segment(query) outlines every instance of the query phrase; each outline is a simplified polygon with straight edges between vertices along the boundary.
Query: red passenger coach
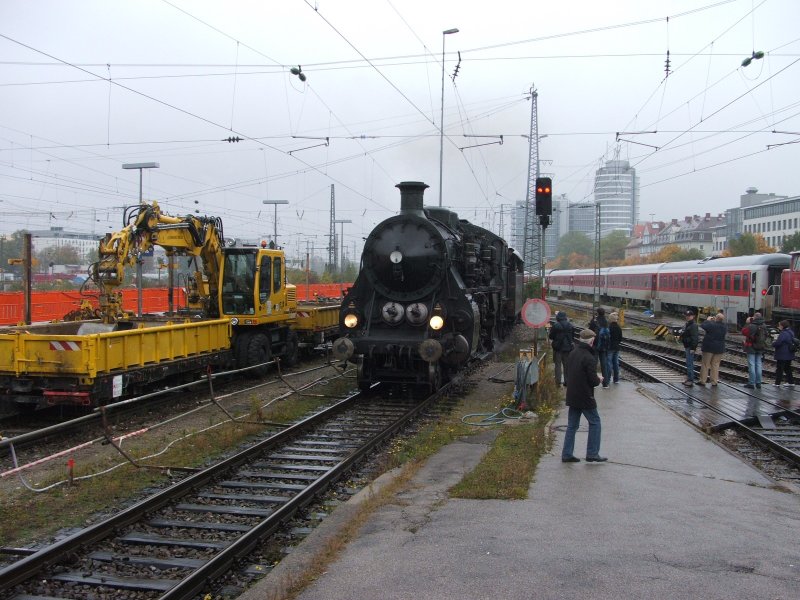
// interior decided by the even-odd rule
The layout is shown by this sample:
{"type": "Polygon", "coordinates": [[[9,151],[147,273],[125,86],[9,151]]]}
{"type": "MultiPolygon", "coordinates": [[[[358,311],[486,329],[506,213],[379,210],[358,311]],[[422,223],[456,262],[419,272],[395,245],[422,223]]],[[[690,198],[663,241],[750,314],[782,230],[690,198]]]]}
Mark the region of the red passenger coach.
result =
{"type": "Polygon", "coordinates": [[[562,270],[551,271],[547,278],[548,289],[557,294],[592,295],[598,286],[601,298],[610,301],[625,300],[632,304],[677,311],[707,307],[724,310],[728,321],[741,324],[747,316],[756,311],[785,313],[784,307],[800,311],[800,251],[791,257],[785,254],[769,254],[737,257],[711,258],[701,260],[616,267],[599,269],[599,277],[594,269],[562,270]]]}
{"type": "Polygon", "coordinates": [[[800,336],[800,252],[792,252],[790,266],[782,272],[780,292],[773,315],[775,320],[785,319],[790,321],[794,330],[796,335],[800,336]]]}

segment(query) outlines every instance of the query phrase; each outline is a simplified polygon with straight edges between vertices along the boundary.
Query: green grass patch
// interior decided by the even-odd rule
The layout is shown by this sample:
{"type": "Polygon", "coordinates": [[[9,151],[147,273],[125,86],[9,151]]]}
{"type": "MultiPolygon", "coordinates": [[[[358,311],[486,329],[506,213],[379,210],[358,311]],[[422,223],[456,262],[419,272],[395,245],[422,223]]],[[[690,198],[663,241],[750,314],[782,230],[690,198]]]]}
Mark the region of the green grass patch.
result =
{"type": "MultiPolygon", "coordinates": [[[[107,473],[76,482],[72,485],[61,485],[47,491],[35,493],[22,487],[0,498],[0,546],[25,545],[50,536],[60,528],[84,526],[89,518],[95,513],[114,509],[126,500],[156,485],[165,485],[171,481],[167,470],[137,468],[129,463],[107,473]]],[[[250,437],[268,428],[260,424],[226,422],[216,427],[200,431],[225,418],[221,412],[209,406],[207,420],[203,425],[167,433],[157,429],[152,430],[146,438],[136,438],[126,441],[124,450],[137,461],[149,455],[159,453],[176,438],[186,437],[171,446],[169,450],[151,459],[143,460],[141,464],[155,466],[200,467],[237,448],[250,437]]],[[[329,403],[331,399],[312,397],[295,397],[261,409],[255,396],[250,401],[250,414],[244,420],[252,421],[261,420],[290,424],[329,403]]],[[[117,453],[103,453],[87,460],[76,455],[75,477],[101,472],[125,460],[117,453]]],[[[62,475],[38,479],[29,473],[24,474],[26,481],[37,480],[33,487],[43,488],[64,478],[67,468],[62,475]]]]}
{"type": "Polygon", "coordinates": [[[551,448],[552,440],[548,426],[561,399],[562,393],[553,380],[552,366],[546,361],[537,387],[535,412],[538,416],[530,423],[523,422],[513,425],[497,425],[503,429],[493,443],[492,447],[479,464],[458,483],[449,490],[452,497],[477,499],[523,499],[527,497],[529,487],[535,473],[540,457],[551,448]]]}

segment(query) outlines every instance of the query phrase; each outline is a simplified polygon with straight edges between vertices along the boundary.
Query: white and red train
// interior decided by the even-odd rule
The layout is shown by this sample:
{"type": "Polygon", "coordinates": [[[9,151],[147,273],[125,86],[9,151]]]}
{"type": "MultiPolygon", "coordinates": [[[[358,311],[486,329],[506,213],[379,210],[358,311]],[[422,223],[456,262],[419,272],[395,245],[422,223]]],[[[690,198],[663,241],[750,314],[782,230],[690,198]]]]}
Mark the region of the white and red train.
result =
{"type": "Polygon", "coordinates": [[[545,277],[548,293],[593,296],[597,291],[602,299],[609,301],[627,301],[632,304],[649,306],[666,310],[681,310],[711,307],[724,309],[728,321],[742,323],[746,317],[756,311],[766,312],[773,320],[786,318],[796,325],[800,319],[800,252],[791,254],[769,254],[604,268],[597,273],[595,269],[552,270],[545,277]]]}

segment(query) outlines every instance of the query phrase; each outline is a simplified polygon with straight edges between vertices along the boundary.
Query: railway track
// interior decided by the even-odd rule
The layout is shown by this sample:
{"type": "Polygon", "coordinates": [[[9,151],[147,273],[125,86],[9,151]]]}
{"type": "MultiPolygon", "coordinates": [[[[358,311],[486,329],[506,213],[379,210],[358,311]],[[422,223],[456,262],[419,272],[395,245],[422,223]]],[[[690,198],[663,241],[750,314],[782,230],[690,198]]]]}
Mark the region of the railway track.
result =
{"type": "MultiPolygon", "coordinates": [[[[694,387],[686,388],[681,383],[685,377],[685,363],[671,356],[653,353],[645,348],[624,344],[626,351],[620,353],[620,365],[642,381],[657,383],[669,388],[668,393],[658,395],[664,398],[664,403],[686,420],[707,432],[719,434],[720,441],[735,450],[743,457],[775,479],[800,484],[800,412],[792,405],[793,394],[775,399],[766,398],[759,390],[746,390],[721,380],[717,388],[694,387]],[[719,416],[716,426],[709,426],[708,413],[719,416]]],[[[727,372],[728,377],[746,381],[746,373],[727,372]]]]}
{"type": "MultiPolygon", "coordinates": [[[[660,324],[672,328],[682,327],[683,323],[682,317],[656,319],[652,317],[648,317],[626,310],[625,320],[636,325],[653,329],[660,324]]],[[[735,332],[730,332],[729,337],[726,341],[726,354],[739,357],[746,362],[746,354],[742,348],[741,337],[735,332]],[[731,336],[739,339],[730,339],[731,336]]],[[[548,297],[548,303],[555,305],[567,307],[577,310],[588,311],[591,315],[592,305],[575,301],[556,300],[548,297]]],[[[763,360],[764,364],[774,370],[777,364],[774,358],[774,352],[770,346],[764,353],[763,360]]],[[[794,364],[800,364],[800,355],[795,355],[794,364]]],[[[701,328],[700,334],[702,339],[703,332],[701,328]]],[[[610,306],[607,311],[611,311],[610,306]]]]}
{"type": "Polygon", "coordinates": [[[424,401],[382,400],[355,394],[213,466],[196,473],[133,506],[0,569],[0,596],[13,598],[49,597],[98,599],[124,596],[128,598],[189,598],[221,588],[225,576],[283,524],[343,476],[374,449],[429,406],[441,392],[424,401]]]}

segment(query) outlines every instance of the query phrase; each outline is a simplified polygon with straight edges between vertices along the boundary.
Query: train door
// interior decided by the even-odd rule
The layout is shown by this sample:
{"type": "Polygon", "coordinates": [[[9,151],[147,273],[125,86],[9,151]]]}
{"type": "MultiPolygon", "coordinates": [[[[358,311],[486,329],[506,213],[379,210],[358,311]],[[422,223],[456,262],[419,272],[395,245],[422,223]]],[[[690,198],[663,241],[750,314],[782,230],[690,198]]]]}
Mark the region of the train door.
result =
{"type": "Polygon", "coordinates": [[[657,274],[652,274],[651,276],[650,295],[650,299],[652,300],[656,298],[657,294],[657,274]]]}
{"type": "Polygon", "coordinates": [[[748,314],[752,315],[756,307],[758,302],[757,287],[757,271],[754,270],[750,272],[750,287],[748,297],[748,314]]]}

